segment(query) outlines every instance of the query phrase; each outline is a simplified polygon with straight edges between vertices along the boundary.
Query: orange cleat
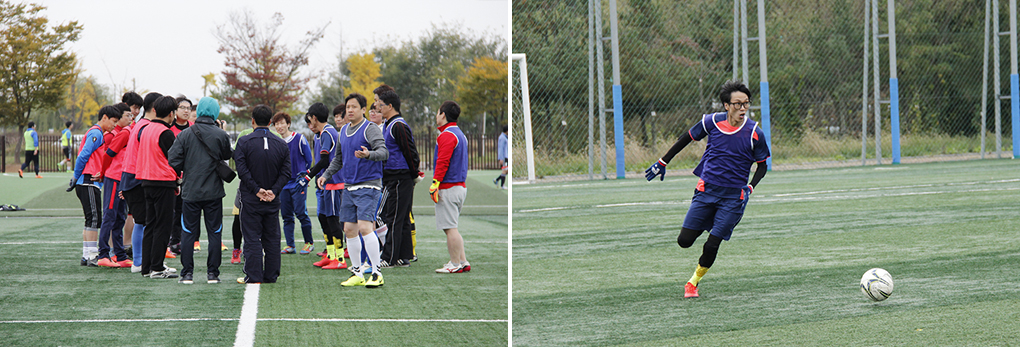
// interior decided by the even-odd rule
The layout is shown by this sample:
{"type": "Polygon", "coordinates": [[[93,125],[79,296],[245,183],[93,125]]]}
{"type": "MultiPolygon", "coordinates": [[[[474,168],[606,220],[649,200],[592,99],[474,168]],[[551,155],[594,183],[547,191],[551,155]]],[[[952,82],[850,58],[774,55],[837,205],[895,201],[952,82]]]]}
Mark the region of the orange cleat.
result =
{"type": "Polygon", "coordinates": [[[105,267],[116,268],[122,267],[117,263],[112,261],[108,258],[103,258],[98,260],[97,265],[101,267],[105,267]]]}
{"type": "Polygon", "coordinates": [[[241,257],[242,253],[240,249],[234,249],[232,253],[231,260],[231,264],[240,264],[241,262],[241,257]]]}
{"type": "Polygon", "coordinates": [[[169,248],[166,249],[165,258],[173,259],[177,258],[177,256],[171,252],[169,248]]]}
{"type": "Polygon", "coordinates": [[[322,265],[322,269],[346,269],[347,265],[345,261],[343,263],[339,260],[331,260],[327,265],[323,266],[322,265]]]}
{"type": "Polygon", "coordinates": [[[695,298],[699,297],[697,290],[697,286],[693,285],[692,283],[688,282],[685,286],[685,292],[684,297],[687,298],[695,298]]]}
{"type": "Polygon", "coordinates": [[[201,250],[200,242],[199,241],[195,241],[194,244],[194,250],[197,251],[201,250]]]}
{"type": "Polygon", "coordinates": [[[126,259],[121,261],[115,262],[122,268],[126,268],[130,267],[134,265],[132,260],[128,259],[126,259]]]}
{"type": "Polygon", "coordinates": [[[332,260],[327,257],[329,256],[323,256],[321,260],[314,263],[313,264],[314,266],[321,267],[328,265],[331,261],[332,260]]]}
{"type": "Polygon", "coordinates": [[[35,178],[39,179],[44,177],[40,175],[36,175],[35,178]]]}

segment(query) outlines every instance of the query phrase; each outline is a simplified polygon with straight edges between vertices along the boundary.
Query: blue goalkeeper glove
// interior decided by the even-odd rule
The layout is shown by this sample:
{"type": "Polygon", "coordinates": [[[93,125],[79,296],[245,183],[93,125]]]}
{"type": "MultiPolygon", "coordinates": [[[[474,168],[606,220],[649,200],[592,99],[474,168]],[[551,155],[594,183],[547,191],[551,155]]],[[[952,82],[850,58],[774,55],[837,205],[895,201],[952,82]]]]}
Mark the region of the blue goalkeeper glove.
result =
{"type": "Polygon", "coordinates": [[[645,170],[646,175],[646,179],[649,181],[653,180],[657,176],[659,176],[661,182],[664,178],[666,164],[661,158],[655,162],[652,166],[645,170]]]}

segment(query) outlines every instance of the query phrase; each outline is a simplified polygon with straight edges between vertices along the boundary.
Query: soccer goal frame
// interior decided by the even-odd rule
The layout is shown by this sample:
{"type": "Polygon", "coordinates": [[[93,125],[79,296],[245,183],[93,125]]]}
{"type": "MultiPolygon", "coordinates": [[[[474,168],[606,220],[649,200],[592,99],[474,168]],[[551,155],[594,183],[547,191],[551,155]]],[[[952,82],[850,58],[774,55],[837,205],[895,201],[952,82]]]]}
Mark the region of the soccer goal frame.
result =
{"type": "MultiPolygon", "coordinates": [[[[518,63],[521,75],[520,80],[520,87],[522,98],[522,106],[525,137],[527,169],[527,183],[535,183],[535,173],[533,136],[532,129],[529,91],[526,54],[520,53],[512,53],[511,60],[518,63]]],[[[513,102],[510,102],[510,114],[513,114],[513,102]]],[[[513,136],[512,131],[509,135],[513,136]]],[[[511,153],[511,162],[513,160],[511,153]]]]}

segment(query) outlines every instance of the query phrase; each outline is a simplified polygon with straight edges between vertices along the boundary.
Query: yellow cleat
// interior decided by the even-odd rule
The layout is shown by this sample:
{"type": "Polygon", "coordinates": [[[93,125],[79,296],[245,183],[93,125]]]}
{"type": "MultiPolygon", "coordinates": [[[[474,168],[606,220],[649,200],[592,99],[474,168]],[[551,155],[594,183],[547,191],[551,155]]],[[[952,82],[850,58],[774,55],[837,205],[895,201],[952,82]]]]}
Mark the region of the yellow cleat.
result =
{"type": "Polygon", "coordinates": [[[365,286],[368,288],[374,288],[382,286],[384,283],[383,276],[378,272],[373,272],[370,278],[366,283],[365,281],[365,286]]]}
{"type": "Polygon", "coordinates": [[[350,278],[345,281],[341,283],[341,285],[346,287],[359,286],[365,286],[366,282],[364,278],[356,274],[352,274],[350,278]]]}

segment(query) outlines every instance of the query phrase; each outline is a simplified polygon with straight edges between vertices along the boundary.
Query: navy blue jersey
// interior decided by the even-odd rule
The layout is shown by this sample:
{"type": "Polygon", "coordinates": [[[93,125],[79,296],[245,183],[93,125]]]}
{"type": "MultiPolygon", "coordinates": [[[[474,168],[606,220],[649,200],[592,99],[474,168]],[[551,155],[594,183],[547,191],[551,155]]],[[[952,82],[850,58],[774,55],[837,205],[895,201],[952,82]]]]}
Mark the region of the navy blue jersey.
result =
{"type": "Polygon", "coordinates": [[[746,186],[752,163],[763,162],[770,157],[770,151],[764,137],[764,132],[758,127],[756,122],[747,117],[741,125],[733,127],[728,124],[726,111],[704,115],[701,121],[689,130],[689,134],[693,140],[697,141],[707,137],[707,146],[700,162],[693,173],[702,179],[707,184],[724,188],[741,188],[746,186]]]}

